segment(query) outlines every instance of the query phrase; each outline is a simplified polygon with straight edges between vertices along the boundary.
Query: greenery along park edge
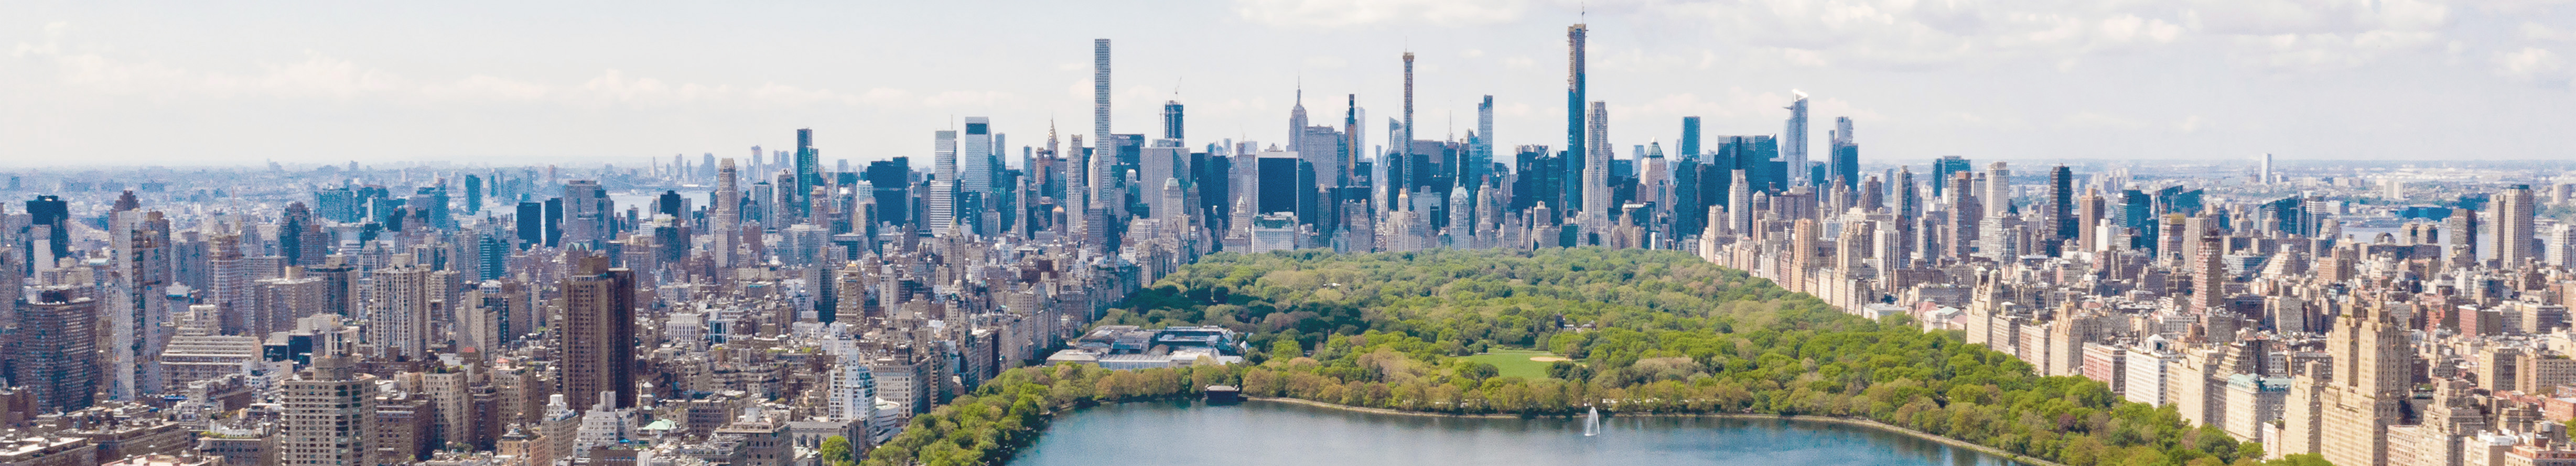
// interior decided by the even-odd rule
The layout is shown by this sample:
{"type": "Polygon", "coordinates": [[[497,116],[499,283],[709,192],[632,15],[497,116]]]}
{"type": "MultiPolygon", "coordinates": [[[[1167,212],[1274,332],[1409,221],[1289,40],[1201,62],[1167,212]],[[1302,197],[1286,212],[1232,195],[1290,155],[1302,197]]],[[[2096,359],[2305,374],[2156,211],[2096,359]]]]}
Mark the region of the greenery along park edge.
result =
{"type": "Polygon", "coordinates": [[[825,455],[828,463],[959,465],[999,464],[1033,441],[1052,415],[1092,404],[1193,396],[1205,385],[1238,385],[1250,396],[1288,397],[1350,406],[1456,414],[1573,415],[1592,405],[1612,413],[1738,413],[1829,416],[1872,420],[2069,465],[2323,465],[2313,454],[2265,462],[2257,444],[2237,442],[2216,427],[2186,425],[2174,410],[2121,400],[2103,384],[2079,377],[2043,377],[2008,355],[1965,343],[1957,332],[1923,332],[1901,315],[1879,323],[1842,313],[1814,298],[1680,252],[1576,248],[1539,251],[1441,251],[1344,255],[1316,251],[1213,255],[1135,294],[1100,323],[1154,327],[1215,324],[1246,332],[1254,348],[1245,365],[1118,371],[1069,364],[1008,370],[969,395],[914,418],[906,431],[863,456],[825,455]],[[1544,378],[1499,376],[1495,367],[1464,356],[1506,349],[1540,349],[1573,359],[1549,365],[1544,378]]]}

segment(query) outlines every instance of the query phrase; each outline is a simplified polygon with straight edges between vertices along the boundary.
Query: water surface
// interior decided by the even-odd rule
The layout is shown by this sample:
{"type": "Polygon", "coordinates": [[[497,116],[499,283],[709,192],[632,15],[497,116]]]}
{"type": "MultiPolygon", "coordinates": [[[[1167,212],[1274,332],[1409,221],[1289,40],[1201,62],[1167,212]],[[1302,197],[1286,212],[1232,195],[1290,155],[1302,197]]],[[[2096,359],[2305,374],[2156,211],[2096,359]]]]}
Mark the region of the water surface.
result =
{"type": "Polygon", "coordinates": [[[1251,401],[1238,405],[1214,406],[1188,402],[1129,403],[1088,408],[1061,416],[1031,448],[1010,464],[1014,466],[1138,466],[1171,465],[1278,466],[1599,465],[1878,465],[1989,466],[2020,465],[1996,456],[1897,433],[1848,424],[1770,419],[1675,417],[1605,417],[1599,436],[1583,437],[1581,419],[1462,418],[1366,413],[1278,402],[1251,401]]]}

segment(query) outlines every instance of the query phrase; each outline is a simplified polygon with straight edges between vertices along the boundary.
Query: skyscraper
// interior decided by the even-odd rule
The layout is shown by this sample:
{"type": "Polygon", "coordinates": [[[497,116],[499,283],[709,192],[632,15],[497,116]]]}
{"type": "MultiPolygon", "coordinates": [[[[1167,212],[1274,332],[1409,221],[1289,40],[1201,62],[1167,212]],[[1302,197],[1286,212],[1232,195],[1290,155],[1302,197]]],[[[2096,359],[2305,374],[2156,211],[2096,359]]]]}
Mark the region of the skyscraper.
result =
{"type": "Polygon", "coordinates": [[[2529,261],[2543,259],[2535,242],[2538,235],[2534,225],[2537,203],[2533,192],[2528,185],[2514,185],[2493,196],[2493,212],[2494,230],[2497,235],[2496,257],[2502,267],[2518,267],[2529,261]]]}
{"type": "Polygon", "coordinates": [[[25,306],[18,314],[18,333],[11,377],[16,384],[28,387],[32,392],[36,406],[44,412],[72,411],[90,407],[101,384],[101,369],[98,364],[99,334],[94,328],[100,319],[97,302],[91,298],[77,297],[65,290],[44,290],[37,293],[37,300],[25,306]]]}
{"type": "Polygon", "coordinates": [[[1410,52],[1406,52],[1402,55],[1404,72],[1402,101],[1403,105],[1403,134],[1401,138],[1389,141],[1390,149],[1403,148],[1402,153],[1410,154],[1412,142],[1421,138],[1417,133],[1414,116],[1414,55],[1410,52]]]}
{"type": "Polygon", "coordinates": [[[934,156],[934,173],[929,183],[931,187],[924,200],[928,208],[925,219],[927,229],[935,234],[949,233],[949,228],[955,221],[955,209],[960,190],[957,185],[958,169],[958,148],[957,131],[951,130],[935,131],[934,156]]]}
{"type": "Polygon", "coordinates": [[[964,122],[965,132],[959,144],[957,156],[959,191],[989,202],[995,189],[995,175],[1003,171],[996,149],[996,139],[990,130],[989,117],[967,117],[964,122]]]}
{"type": "Polygon", "coordinates": [[[1164,126],[1163,138],[1178,141],[1184,140],[1184,106],[1175,100],[1166,101],[1163,108],[1164,126]]]}
{"type": "Polygon", "coordinates": [[[1963,157],[1954,155],[1941,157],[1933,162],[1931,177],[1932,181],[1932,196],[1937,197],[1946,195],[1953,173],[1967,171],[1972,169],[1971,162],[1963,157]]]}
{"type": "MultiPolygon", "coordinates": [[[[51,253],[51,257],[38,257],[39,261],[69,256],[70,249],[68,224],[69,212],[67,203],[58,196],[48,195],[40,195],[35,199],[26,202],[26,212],[31,218],[31,225],[45,226],[49,227],[47,237],[30,239],[45,239],[50,246],[47,250],[51,253]]],[[[38,264],[38,268],[50,268],[52,263],[38,264]]]]}
{"type": "Polygon", "coordinates": [[[1984,218],[1998,217],[2010,210],[2012,189],[2009,179],[2011,173],[2005,161],[1991,162],[1984,185],[1986,192],[1981,194],[1980,201],[1986,209],[1984,218]]]}
{"type": "Polygon", "coordinates": [[[1795,100],[1786,109],[1790,111],[1790,116],[1786,122],[1786,128],[1782,136],[1782,159],[1786,165],[1789,185],[1793,186],[1822,183],[1822,180],[1809,180],[1809,151],[1807,134],[1808,122],[1808,96],[1804,92],[1792,90],[1795,100]]]}
{"type": "Polygon", "coordinates": [[[1692,157],[1700,154],[1701,140],[1701,118],[1697,116],[1685,116],[1682,120],[1682,136],[1677,141],[1675,147],[1675,155],[1686,158],[1692,157]]]}
{"type": "Polygon", "coordinates": [[[823,183],[820,171],[819,155],[812,146],[812,130],[809,128],[796,130],[797,146],[795,156],[795,189],[789,196],[797,199],[796,212],[799,216],[810,215],[811,204],[810,191],[823,183]]]}
{"type": "Polygon", "coordinates": [[[599,182],[592,180],[571,180],[563,187],[561,215],[561,239],[596,250],[604,249],[604,243],[614,237],[612,217],[614,211],[612,202],[599,182]]]}
{"type": "Polygon", "coordinates": [[[734,228],[741,223],[741,195],[737,168],[733,158],[726,158],[719,161],[713,205],[709,213],[708,223],[710,227],[710,253],[717,267],[734,267],[735,241],[734,228]]]}
{"type": "Polygon", "coordinates": [[[1581,216],[1584,238],[1604,233],[1609,224],[1611,195],[1608,183],[1609,171],[1609,161],[1612,156],[1612,150],[1606,140],[1606,102],[1594,101],[1589,108],[1586,140],[1590,145],[1581,151],[1586,153],[1584,160],[1586,166],[1582,173],[1582,209],[1581,216]]]}
{"type": "Polygon", "coordinates": [[[1826,181],[1839,182],[1845,189],[1856,189],[1860,180],[1858,169],[1858,151],[1856,141],[1853,135],[1853,123],[1850,117],[1836,117],[1836,127],[1830,136],[1830,156],[1827,173],[1836,179],[1826,181]]]}
{"type": "Polygon", "coordinates": [[[2051,218],[2056,240],[2051,243],[2058,243],[2079,238],[2082,227],[2075,212],[2073,175],[2070,166],[2059,165],[2052,168],[2050,174],[2048,200],[2051,206],[2046,214],[2051,218]]]}
{"type": "MultiPolygon", "coordinates": [[[[1567,82],[1567,142],[1564,153],[1564,166],[1570,171],[1564,180],[1585,180],[1585,170],[1590,166],[1584,153],[1589,147],[1586,143],[1586,122],[1584,105],[1586,101],[1586,36],[1589,28],[1584,24],[1576,24],[1568,27],[1569,63],[1567,82]]],[[[1564,191],[1565,199],[1558,208],[1582,205],[1586,195],[1581,188],[1564,191]]]]}
{"type": "MultiPolygon", "coordinates": [[[[1090,216],[1100,215],[1095,211],[1105,211],[1109,203],[1123,202],[1123,196],[1112,198],[1108,189],[1113,185],[1109,169],[1115,162],[1115,147],[1111,124],[1111,41],[1104,38],[1094,40],[1094,110],[1095,124],[1092,136],[1094,149],[1085,156],[1087,174],[1082,185],[1088,188],[1086,205],[1075,205],[1081,212],[1069,212],[1068,216],[1078,214],[1087,217],[1077,225],[1083,227],[1081,234],[1084,241],[1103,250],[1114,249],[1104,244],[1106,237],[1106,225],[1090,216]]],[[[1077,137],[1074,151],[1080,151],[1077,137]]]]}
{"type": "MultiPolygon", "coordinates": [[[[1483,182],[1482,177],[1487,174],[1494,161],[1493,113],[1494,109],[1493,95],[1484,95],[1478,106],[1478,124],[1471,151],[1473,156],[1471,162],[1467,162],[1470,166],[1469,181],[1480,186],[1483,182]]],[[[1479,199],[1483,195],[1478,194],[1479,199]]]]}
{"type": "Polygon", "coordinates": [[[604,392],[614,392],[615,408],[633,408],[636,404],[636,387],[631,368],[635,361],[634,341],[635,297],[634,273],[625,268],[610,268],[608,256],[577,252],[570,275],[561,282],[564,307],[563,328],[560,332],[562,357],[562,392],[568,396],[577,395],[599,396],[604,392]]]}
{"type": "Polygon", "coordinates": [[[380,358],[424,362],[429,356],[428,346],[433,339],[429,336],[433,294],[432,271],[428,266],[413,264],[410,255],[397,255],[392,266],[375,270],[370,275],[367,338],[376,345],[380,358]]]}
{"type": "Polygon", "coordinates": [[[467,201],[465,207],[466,212],[470,214],[479,214],[482,203],[483,193],[483,180],[477,175],[469,174],[464,177],[465,188],[467,201]]]}

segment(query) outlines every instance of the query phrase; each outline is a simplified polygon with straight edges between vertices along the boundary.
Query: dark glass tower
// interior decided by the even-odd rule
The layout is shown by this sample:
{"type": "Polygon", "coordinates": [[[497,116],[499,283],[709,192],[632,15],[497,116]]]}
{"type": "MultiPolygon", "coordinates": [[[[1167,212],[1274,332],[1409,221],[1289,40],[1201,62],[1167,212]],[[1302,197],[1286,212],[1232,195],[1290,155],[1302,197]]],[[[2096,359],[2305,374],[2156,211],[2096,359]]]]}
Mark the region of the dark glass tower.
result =
{"type": "Polygon", "coordinates": [[[31,224],[49,226],[50,252],[57,258],[68,256],[70,251],[67,226],[68,218],[68,204],[58,196],[43,195],[26,202],[26,210],[31,217],[31,224]]]}
{"type": "Polygon", "coordinates": [[[811,189],[824,183],[820,171],[819,155],[812,147],[812,129],[799,129],[796,133],[797,147],[795,155],[796,189],[790,196],[798,201],[798,208],[801,214],[810,215],[811,198],[809,200],[811,189]]]}
{"type": "Polygon", "coordinates": [[[1164,139],[1179,141],[1184,139],[1183,112],[1184,106],[1176,101],[1167,101],[1163,107],[1164,127],[1164,139]]]}

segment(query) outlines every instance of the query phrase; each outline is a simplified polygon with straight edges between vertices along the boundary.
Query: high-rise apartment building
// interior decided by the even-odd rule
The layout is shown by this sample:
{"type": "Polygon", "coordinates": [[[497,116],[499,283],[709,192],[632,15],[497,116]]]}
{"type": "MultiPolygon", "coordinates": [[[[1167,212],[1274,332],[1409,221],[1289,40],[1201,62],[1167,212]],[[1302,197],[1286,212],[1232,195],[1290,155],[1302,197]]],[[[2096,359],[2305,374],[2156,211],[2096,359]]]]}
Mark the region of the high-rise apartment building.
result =
{"type": "Polygon", "coordinates": [[[90,407],[103,381],[99,364],[99,302],[87,297],[78,297],[68,290],[49,290],[38,291],[36,300],[27,304],[17,315],[18,330],[11,378],[15,384],[27,387],[32,393],[36,407],[45,412],[72,411],[90,407]]]}
{"type": "MultiPolygon", "coordinates": [[[[1569,181],[1586,180],[1584,172],[1589,167],[1585,153],[1589,147],[1586,143],[1587,120],[1585,115],[1586,91],[1586,44],[1588,29],[1587,24],[1574,24],[1567,29],[1569,53],[1567,84],[1567,143],[1564,147],[1563,166],[1570,172],[1561,179],[1569,181]]],[[[1559,211],[1568,207],[1584,205],[1583,200],[1586,195],[1582,189],[1569,189],[1564,192],[1563,201],[1558,206],[1559,211]]]]}
{"type": "Polygon", "coordinates": [[[279,464],[289,466],[363,466],[375,451],[374,418],[377,380],[375,376],[356,372],[349,356],[334,355],[314,355],[312,366],[290,379],[280,382],[280,407],[284,414],[279,417],[274,456],[279,464]]]}
{"type": "Polygon", "coordinates": [[[561,335],[562,392],[571,397],[612,399],[617,409],[636,407],[637,393],[632,367],[635,362],[635,274],[626,268],[610,268],[608,256],[583,253],[575,257],[572,269],[560,285],[564,305],[561,335]],[[614,393],[606,398],[600,393],[614,393]]]}
{"type": "Polygon", "coordinates": [[[2536,241],[2539,237],[2534,225],[2538,205],[2535,195],[2528,185],[2513,185],[2496,194],[2492,201],[2494,231],[2496,235],[2496,257],[2502,267],[2517,267],[2527,262],[2543,259],[2536,241]]]}
{"type": "MultiPolygon", "coordinates": [[[[1605,233],[1609,225],[1611,194],[1608,183],[1609,173],[1609,161],[1613,155],[1606,139],[1606,102],[1595,101],[1591,103],[1585,138],[1589,145],[1581,151],[1586,153],[1583,162],[1587,165],[1582,172],[1581,220],[1584,238],[1605,233]]],[[[1581,241],[1587,244],[1591,241],[1581,241]]]]}
{"type": "Polygon", "coordinates": [[[376,345],[378,357],[395,360],[425,361],[429,356],[431,314],[436,308],[431,302],[443,293],[433,293],[433,270],[426,265],[414,264],[409,253],[395,256],[392,266],[375,270],[369,275],[367,325],[368,340],[376,345]]]}

